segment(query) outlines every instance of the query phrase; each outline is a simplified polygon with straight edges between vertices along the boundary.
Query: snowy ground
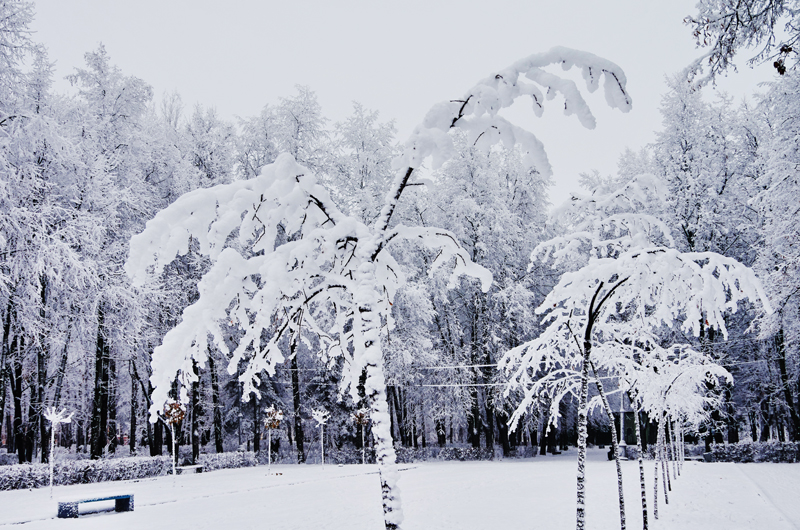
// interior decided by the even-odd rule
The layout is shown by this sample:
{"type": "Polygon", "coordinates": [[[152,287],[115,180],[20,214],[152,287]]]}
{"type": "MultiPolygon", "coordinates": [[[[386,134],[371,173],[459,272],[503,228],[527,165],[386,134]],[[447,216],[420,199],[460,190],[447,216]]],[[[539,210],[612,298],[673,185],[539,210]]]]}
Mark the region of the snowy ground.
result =
{"type": "MultiPolygon", "coordinates": [[[[195,475],[170,477],[134,481],[57,487],[51,501],[48,489],[0,492],[0,528],[68,528],[78,530],[99,528],[136,529],[319,529],[378,530],[383,527],[376,466],[300,466],[282,465],[271,468],[280,475],[268,476],[266,467],[225,470],[195,475]],[[127,513],[97,513],[70,520],[56,519],[56,499],[115,492],[135,493],[135,511],[127,513]]],[[[404,529],[461,530],[500,528],[529,529],[565,529],[574,528],[575,449],[561,455],[492,462],[434,462],[403,465],[400,482],[405,516],[404,529]]],[[[736,464],[687,462],[681,476],[673,483],[668,506],[659,498],[660,521],[651,522],[651,528],[676,530],[800,529],[800,504],[795,501],[800,487],[800,464],[736,464]]],[[[606,461],[604,450],[590,450],[588,467],[588,528],[593,529],[619,529],[614,463],[606,461]]],[[[641,509],[636,461],[624,462],[628,528],[641,528],[641,509]]],[[[646,462],[649,508],[652,514],[652,462],[646,462]]],[[[114,506],[95,503],[82,506],[82,511],[114,506]]]]}

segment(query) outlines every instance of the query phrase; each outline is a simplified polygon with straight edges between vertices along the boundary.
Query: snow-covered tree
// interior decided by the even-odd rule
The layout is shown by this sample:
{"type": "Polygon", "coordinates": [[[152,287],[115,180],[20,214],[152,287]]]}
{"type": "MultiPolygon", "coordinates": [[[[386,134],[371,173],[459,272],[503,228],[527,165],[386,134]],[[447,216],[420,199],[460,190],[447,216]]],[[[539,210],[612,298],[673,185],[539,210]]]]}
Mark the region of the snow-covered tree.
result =
{"type": "Polygon", "coordinates": [[[433,267],[454,263],[453,275],[470,274],[480,277],[486,290],[490,279],[483,268],[475,266],[449,232],[433,228],[391,225],[393,213],[416,168],[429,156],[437,167],[454,154],[450,128],[462,129],[473,144],[487,150],[500,140],[508,147],[520,146],[523,164],[549,175],[550,169],[541,144],[535,137],[497,114],[520,96],[531,96],[535,113],[541,114],[545,100],[563,95],[565,114],[576,114],[583,125],[593,128],[595,120],[574,82],[544,70],[546,66],[579,67],[589,90],[594,91],[604,77],[606,100],[613,107],[629,110],[631,102],[625,90],[625,76],[615,64],[586,53],[559,48],[529,57],[481,81],[461,99],[436,105],[414,132],[394,166],[398,171],[374,224],[369,226],[342,214],[308,169],[298,164],[291,155],[282,155],[256,178],[189,193],[158,214],[133,241],[126,271],[138,282],[144,282],[152,265],[157,273],[178,254],[187,253],[190,243],[214,262],[199,284],[200,299],[184,311],[182,322],[168,334],[154,353],[152,378],[155,385],[151,414],[156,415],[177,375],[181,388],[181,399],[187,399],[186,389],[196,377],[192,365],[205,363],[209,334],[221,350],[227,350],[221,324],[244,328],[243,338],[231,354],[229,371],[245,358],[248,364],[242,376],[246,393],[253,391],[263,369],[274,374],[275,365],[284,360],[277,343],[285,338],[294,341],[303,326],[318,335],[328,347],[322,354],[329,360],[343,358],[342,387],[353,395],[358,378],[365,371],[365,393],[370,407],[380,473],[386,529],[398,528],[402,520],[396,485],[395,458],[391,440],[380,337],[382,325],[389,320],[391,302],[402,279],[387,248],[394,240],[410,239],[440,250],[433,267]],[[237,232],[239,236],[228,245],[230,235],[237,232]]]}
{"type": "Polygon", "coordinates": [[[699,46],[709,48],[705,54],[695,62],[695,68],[701,68],[707,65],[709,72],[702,81],[706,82],[733,66],[732,60],[737,53],[744,49],[757,48],[757,53],[747,61],[752,65],[774,59],[774,66],[781,76],[786,72],[786,59],[793,56],[796,62],[798,40],[800,36],[800,4],[795,0],[702,0],[697,3],[697,14],[686,17],[685,22],[693,28],[693,33],[699,46]]]}
{"type": "MultiPolygon", "coordinates": [[[[713,328],[727,336],[724,313],[735,312],[742,300],[760,301],[770,310],[759,281],[751,270],[732,259],[710,252],[681,252],[672,248],[673,240],[666,225],[659,219],[642,211],[652,211],[652,204],[665,196],[655,177],[642,176],[611,193],[573,199],[567,207],[572,218],[568,234],[541,244],[532,253],[532,260],[552,260],[557,264],[568,264],[572,270],[566,273],[537,309],[547,326],[539,337],[508,352],[502,362],[510,374],[510,386],[524,389],[524,398],[512,417],[514,423],[541,394],[558,390],[555,401],[567,394],[579,394],[578,430],[577,529],[585,525],[585,459],[586,453],[589,375],[595,346],[607,342],[660,344],[658,333],[665,328],[676,328],[698,338],[704,329],[713,328]]],[[[625,525],[623,502],[620,485],[621,522],[625,525]]]]}
{"type": "Polygon", "coordinates": [[[780,392],[789,411],[792,423],[791,434],[794,440],[800,439],[800,406],[796,393],[797,367],[796,354],[800,340],[800,327],[797,322],[800,315],[800,236],[798,232],[798,200],[800,196],[799,147],[798,142],[800,131],[797,120],[800,79],[797,72],[792,71],[771,86],[761,104],[769,130],[760,148],[764,171],[759,183],[763,189],[755,200],[765,221],[762,230],[764,243],[759,252],[757,267],[763,272],[766,289],[777,311],[763,322],[761,334],[774,340],[774,349],[780,376],[780,392]]]}

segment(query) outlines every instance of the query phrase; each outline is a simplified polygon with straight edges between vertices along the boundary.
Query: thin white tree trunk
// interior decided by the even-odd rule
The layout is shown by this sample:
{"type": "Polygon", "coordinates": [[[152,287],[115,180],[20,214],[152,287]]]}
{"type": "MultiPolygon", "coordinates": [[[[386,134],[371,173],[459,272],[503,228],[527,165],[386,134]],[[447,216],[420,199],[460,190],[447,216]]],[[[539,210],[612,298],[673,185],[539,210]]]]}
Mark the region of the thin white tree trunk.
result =
{"type": "MultiPolygon", "coordinates": [[[[665,412],[663,419],[665,426],[664,425],[663,444],[663,450],[662,471],[665,474],[667,483],[665,491],[665,496],[668,491],[671,491],[670,464],[669,460],[670,458],[670,447],[668,429],[670,430],[669,417],[665,412]]],[[[668,500],[664,502],[668,505],[668,500]]]]}
{"type": "Polygon", "coordinates": [[[577,486],[576,490],[577,496],[576,530],[585,530],[585,470],[587,437],[588,437],[587,427],[588,415],[588,373],[589,363],[588,354],[585,352],[582,364],[578,416],[578,453],[577,476],[577,486]]]}
{"type": "Polygon", "coordinates": [[[668,504],[668,495],[666,471],[664,462],[665,450],[664,444],[665,436],[665,427],[664,423],[665,419],[662,414],[661,420],[659,423],[659,427],[657,449],[658,459],[657,457],[657,462],[660,460],[661,467],[662,483],[665,499],[665,504],[668,504]]]}
{"type": "Polygon", "coordinates": [[[268,430],[268,475],[271,475],[271,433],[272,429],[270,427],[268,430]]]}
{"type": "Polygon", "coordinates": [[[322,468],[324,471],[324,425],[320,425],[321,432],[321,436],[320,440],[321,450],[322,468]]]}
{"type": "Polygon", "coordinates": [[[641,439],[641,429],[639,416],[639,412],[634,401],[632,399],[631,403],[634,410],[635,417],[638,460],[642,507],[643,521],[643,530],[648,530],[648,517],[646,499],[646,485],[643,458],[643,453],[641,439]]]}
{"type": "MultiPolygon", "coordinates": [[[[601,381],[597,374],[594,364],[591,363],[592,370],[598,390],[610,423],[612,434],[612,448],[616,467],[618,483],[618,496],[619,502],[621,530],[626,530],[626,517],[623,487],[623,480],[620,459],[619,445],[615,433],[615,429],[613,413],[605,392],[601,381]]],[[[620,428],[620,438],[624,439],[623,424],[621,421],[620,428]]]]}
{"type": "Polygon", "coordinates": [[[658,444],[656,444],[656,448],[654,451],[654,493],[653,514],[655,519],[658,520],[659,517],[658,512],[658,465],[659,457],[658,448],[658,444]]]}
{"type": "Polygon", "coordinates": [[[675,427],[677,424],[677,422],[673,420],[670,425],[671,443],[673,464],[672,468],[673,474],[673,479],[676,480],[679,473],[678,470],[678,462],[676,434],[675,427]]]}

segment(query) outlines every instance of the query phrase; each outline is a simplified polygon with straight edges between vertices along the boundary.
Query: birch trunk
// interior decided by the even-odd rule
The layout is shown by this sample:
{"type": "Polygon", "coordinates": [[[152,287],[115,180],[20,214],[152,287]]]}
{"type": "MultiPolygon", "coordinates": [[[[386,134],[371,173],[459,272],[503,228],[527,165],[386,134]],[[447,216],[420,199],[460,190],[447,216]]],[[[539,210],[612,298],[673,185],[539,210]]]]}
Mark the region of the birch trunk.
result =
{"type": "Polygon", "coordinates": [[[360,335],[356,347],[360,351],[366,370],[365,392],[370,411],[370,415],[373,425],[372,431],[375,442],[376,460],[378,465],[382,496],[385,526],[386,530],[399,530],[402,519],[395,451],[391,434],[391,424],[386,393],[386,386],[383,368],[383,356],[380,345],[380,316],[376,310],[377,300],[374,262],[363,262],[359,269],[358,284],[355,294],[357,313],[354,327],[360,335]]]}
{"type": "MultiPolygon", "coordinates": [[[[661,421],[659,423],[659,428],[657,440],[657,453],[658,455],[657,462],[660,461],[661,466],[662,484],[664,492],[665,504],[668,504],[668,495],[666,471],[664,459],[665,451],[665,424],[664,426],[665,419],[662,415],[661,421]]],[[[656,467],[656,477],[658,473],[658,469],[656,467]]]]}
{"type": "Polygon", "coordinates": [[[648,517],[646,499],[646,486],[643,459],[643,452],[641,440],[641,429],[639,412],[633,400],[631,400],[635,415],[637,449],[638,455],[639,476],[640,480],[643,523],[643,530],[648,530],[648,517]]]}
{"type": "Polygon", "coordinates": [[[659,459],[658,444],[658,434],[657,437],[656,447],[654,453],[654,493],[653,514],[655,519],[658,520],[659,517],[658,512],[658,463],[659,459]]]}
{"type": "MultiPolygon", "coordinates": [[[[601,381],[598,376],[593,363],[591,363],[592,370],[598,390],[610,423],[612,434],[612,448],[616,467],[618,483],[618,491],[620,515],[621,530],[625,530],[626,526],[626,518],[623,487],[623,481],[619,451],[619,445],[614,432],[615,428],[614,423],[613,411],[608,400],[601,381]]],[[[623,424],[621,420],[620,427],[620,438],[624,439],[623,424]]]]}

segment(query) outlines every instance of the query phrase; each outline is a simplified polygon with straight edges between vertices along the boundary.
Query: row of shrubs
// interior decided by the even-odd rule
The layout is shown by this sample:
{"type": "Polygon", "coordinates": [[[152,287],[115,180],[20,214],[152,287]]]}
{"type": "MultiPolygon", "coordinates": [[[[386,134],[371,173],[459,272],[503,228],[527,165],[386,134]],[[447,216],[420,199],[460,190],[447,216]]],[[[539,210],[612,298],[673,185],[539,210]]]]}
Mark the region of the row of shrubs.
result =
{"type": "MultiPolygon", "coordinates": [[[[54,485],[83,484],[110,481],[129,480],[163,476],[171,473],[172,465],[170,456],[157,456],[155,457],[137,457],[91,460],[69,460],[57,461],[54,465],[54,485]]],[[[49,464],[17,464],[0,467],[0,491],[19,489],[29,489],[49,486],[50,473],[49,464]]],[[[208,471],[229,468],[250,467],[259,464],[253,452],[235,452],[233,453],[209,454],[200,455],[199,462],[208,471]]]]}
{"type": "Polygon", "coordinates": [[[735,444],[715,444],[711,446],[714,462],[733,462],[738,463],[761,462],[784,463],[794,463],[800,461],[800,443],[794,442],[742,442],[735,444]]]}

